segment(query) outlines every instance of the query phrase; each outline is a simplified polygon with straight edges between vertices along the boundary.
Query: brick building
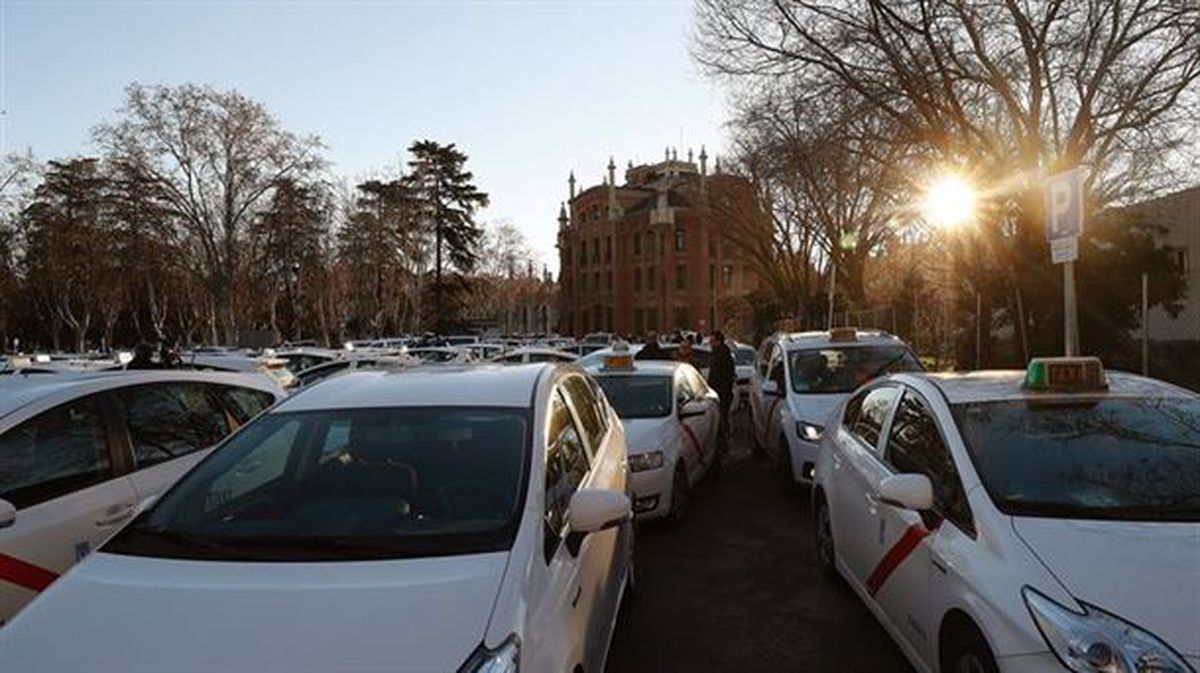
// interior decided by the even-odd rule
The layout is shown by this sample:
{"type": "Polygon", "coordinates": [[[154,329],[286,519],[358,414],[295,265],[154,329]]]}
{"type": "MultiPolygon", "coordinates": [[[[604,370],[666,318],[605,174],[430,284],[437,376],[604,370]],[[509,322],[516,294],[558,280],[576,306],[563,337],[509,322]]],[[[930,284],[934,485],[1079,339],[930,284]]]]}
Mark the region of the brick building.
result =
{"type": "Polygon", "coordinates": [[[677,152],[668,151],[662,162],[626,168],[623,185],[616,185],[616,166],[610,157],[606,179],[601,184],[577,191],[573,172],[569,179],[569,201],[560,207],[558,237],[560,276],[558,319],[560,333],[579,335],[597,331],[640,334],[651,329],[666,332],[678,329],[709,330],[714,324],[732,333],[749,333],[749,318],[744,297],[758,286],[757,277],[727,242],[721,240],[719,224],[708,209],[709,195],[742,178],[707,172],[707,154],[702,148],[696,165],[689,150],[686,162],[678,159],[677,152]]]}

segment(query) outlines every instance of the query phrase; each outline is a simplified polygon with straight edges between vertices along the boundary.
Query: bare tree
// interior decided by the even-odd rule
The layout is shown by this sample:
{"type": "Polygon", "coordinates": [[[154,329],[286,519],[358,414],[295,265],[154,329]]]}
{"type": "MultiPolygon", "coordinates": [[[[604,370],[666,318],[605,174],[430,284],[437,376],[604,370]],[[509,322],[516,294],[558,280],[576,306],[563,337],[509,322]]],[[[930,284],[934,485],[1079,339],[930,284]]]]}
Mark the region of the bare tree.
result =
{"type": "Polygon", "coordinates": [[[117,121],[100,125],[94,135],[111,158],[135,167],[154,181],[160,199],[169,206],[199,250],[213,311],[212,339],[218,341],[217,322],[226,341],[233,341],[238,324],[234,283],[242,258],[242,245],[247,227],[278,181],[299,176],[320,166],[320,141],[313,136],[299,137],[281,128],[277,120],[260,104],[238,93],[190,84],[175,87],[134,85],[127,86],[125,106],[117,121]]]}

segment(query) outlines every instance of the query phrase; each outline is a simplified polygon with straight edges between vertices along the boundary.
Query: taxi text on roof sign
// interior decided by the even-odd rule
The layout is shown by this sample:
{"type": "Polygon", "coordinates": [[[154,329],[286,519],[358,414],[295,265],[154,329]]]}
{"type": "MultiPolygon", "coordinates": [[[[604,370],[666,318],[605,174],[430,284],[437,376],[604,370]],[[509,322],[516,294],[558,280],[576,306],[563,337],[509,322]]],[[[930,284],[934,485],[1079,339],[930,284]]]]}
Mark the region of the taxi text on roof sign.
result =
{"type": "Polygon", "coordinates": [[[617,341],[612,348],[613,352],[604,358],[602,369],[606,371],[635,371],[634,359],[627,342],[621,341],[617,341]]]}
{"type": "Polygon", "coordinates": [[[1071,392],[1106,391],[1108,386],[1101,361],[1095,357],[1053,357],[1032,359],[1027,369],[1024,386],[1028,390],[1071,392]]]}

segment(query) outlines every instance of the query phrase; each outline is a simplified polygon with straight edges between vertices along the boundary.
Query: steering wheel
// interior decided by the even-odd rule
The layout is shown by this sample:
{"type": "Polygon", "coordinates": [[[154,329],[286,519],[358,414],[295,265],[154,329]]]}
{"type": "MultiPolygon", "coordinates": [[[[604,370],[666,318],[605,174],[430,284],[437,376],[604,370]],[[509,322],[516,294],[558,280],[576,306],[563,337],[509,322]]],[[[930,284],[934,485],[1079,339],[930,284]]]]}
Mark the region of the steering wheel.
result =
{"type": "Polygon", "coordinates": [[[460,480],[446,484],[437,490],[437,500],[443,512],[456,514],[461,513],[467,514],[467,518],[477,518],[476,514],[501,514],[506,516],[511,506],[511,496],[498,487],[485,482],[474,480],[460,480]]]}

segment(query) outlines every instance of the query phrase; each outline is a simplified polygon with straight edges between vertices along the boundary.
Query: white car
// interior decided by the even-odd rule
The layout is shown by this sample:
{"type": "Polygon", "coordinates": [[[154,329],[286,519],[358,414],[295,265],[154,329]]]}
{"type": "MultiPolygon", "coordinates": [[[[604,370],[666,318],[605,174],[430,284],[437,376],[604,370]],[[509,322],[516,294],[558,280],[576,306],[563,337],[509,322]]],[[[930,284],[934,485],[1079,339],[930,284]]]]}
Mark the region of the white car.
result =
{"type": "Polygon", "coordinates": [[[749,395],[752,437],[756,450],[762,450],[778,464],[788,481],[811,484],[826,417],[850,396],[863,383],[888,373],[921,370],[920,362],[905,343],[896,337],[882,332],[857,330],[853,328],[835,328],[834,330],[773,335],[762,344],[754,371],[751,375],[749,395]]]}
{"type": "Polygon", "coordinates": [[[1104,372],[1095,358],[1033,360],[1028,371],[942,375],[900,374],[873,382],[853,396],[825,434],[813,493],[819,562],[829,575],[840,574],[872,611],[919,671],[1043,672],[1064,671],[1190,673],[1200,664],[1200,396],[1173,386],[1137,376],[1104,372]]]}
{"type": "Polygon", "coordinates": [[[20,374],[0,378],[0,623],[4,622],[132,517],[139,503],[158,494],[201,459],[208,449],[250,418],[283,397],[284,392],[263,376],[164,370],[26,377],[20,374]]]}
{"type": "Polygon", "coordinates": [[[639,519],[669,518],[673,521],[681,521],[686,511],[691,490],[712,466],[718,463],[719,398],[695,368],[686,364],[667,361],[633,361],[632,356],[618,352],[599,365],[589,370],[622,420],[626,433],[635,513],[639,519]]]}
{"type": "Polygon", "coordinates": [[[624,591],[631,584],[632,522],[627,489],[625,440],[619,419],[577,367],[544,364],[524,366],[422,366],[402,371],[370,370],[347,373],[296,393],[232,437],[156,502],[0,631],[0,669],[7,673],[132,672],[460,671],[469,673],[602,671],[624,591]]]}
{"type": "Polygon", "coordinates": [[[293,374],[298,375],[304,371],[320,365],[336,361],[343,357],[344,351],[313,347],[299,347],[276,351],[274,357],[286,362],[286,366],[293,374]]]}

